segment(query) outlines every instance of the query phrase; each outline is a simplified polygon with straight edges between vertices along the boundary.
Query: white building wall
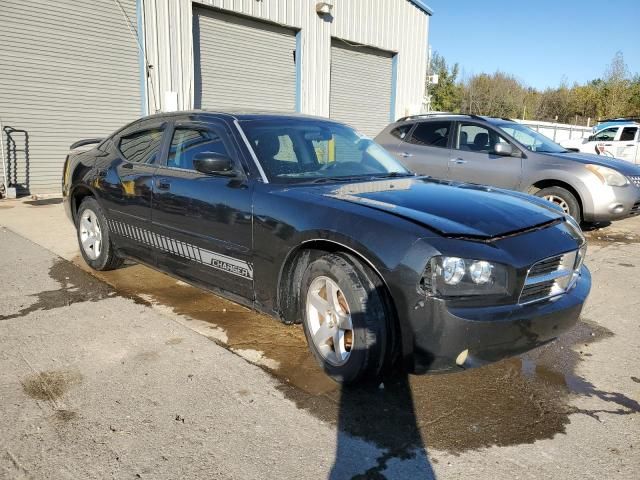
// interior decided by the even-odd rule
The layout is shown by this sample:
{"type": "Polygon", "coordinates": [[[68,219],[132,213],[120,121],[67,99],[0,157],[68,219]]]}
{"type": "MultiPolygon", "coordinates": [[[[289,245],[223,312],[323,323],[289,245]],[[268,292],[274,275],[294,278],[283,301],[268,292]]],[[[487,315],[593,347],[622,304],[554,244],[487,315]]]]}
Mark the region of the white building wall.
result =
{"type": "Polygon", "coordinates": [[[300,30],[300,112],[323,116],[329,116],[331,38],[335,37],[357,44],[362,44],[397,53],[395,111],[395,118],[420,112],[424,94],[429,16],[407,0],[327,0],[333,4],[332,20],[318,16],[314,10],[318,0],[192,0],[141,0],[143,4],[147,63],[151,66],[147,83],[149,112],[193,108],[194,98],[193,80],[194,76],[192,22],[192,5],[199,4],[254,17],[300,30]],[[171,95],[166,92],[177,93],[177,105],[172,105],[171,95]]]}

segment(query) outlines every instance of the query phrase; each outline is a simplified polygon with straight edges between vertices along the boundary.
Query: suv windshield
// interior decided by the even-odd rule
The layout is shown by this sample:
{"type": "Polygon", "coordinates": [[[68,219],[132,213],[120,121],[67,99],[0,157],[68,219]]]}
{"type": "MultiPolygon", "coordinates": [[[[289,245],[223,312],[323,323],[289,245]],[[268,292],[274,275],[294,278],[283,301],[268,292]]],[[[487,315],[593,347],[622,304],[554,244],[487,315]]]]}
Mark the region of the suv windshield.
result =
{"type": "Polygon", "coordinates": [[[496,124],[498,128],[516,140],[526,148],[532,152],[549,153],[564,153],[568,151],[554,142],[547,137],[539,133],[524,125],[513,122],[507,122],[496,124]]]}
{"type": "Polygon", "coordinates": [[[378,144],[345,125],[328,121],[301,118],[289,119],[274,118],[266,120],[245,120],[240,123],[270,182],[282,183],[341,180],[356,178],[368,178],[382,176],[413,175],[378,144]]]}

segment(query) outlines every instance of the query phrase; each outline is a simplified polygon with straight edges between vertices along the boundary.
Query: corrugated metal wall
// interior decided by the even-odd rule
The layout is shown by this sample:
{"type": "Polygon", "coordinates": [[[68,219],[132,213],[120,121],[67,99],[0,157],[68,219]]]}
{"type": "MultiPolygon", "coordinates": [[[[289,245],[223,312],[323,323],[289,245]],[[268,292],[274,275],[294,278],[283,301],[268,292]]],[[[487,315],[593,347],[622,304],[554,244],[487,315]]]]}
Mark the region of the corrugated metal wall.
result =
{"type": "MultiPolygon", "coordinates": [[[[330,114],[330,61],[332,37],[393,52],[398,52],[395,105],[395,117],[420,112],[424,94],[429,16],[407,0],[333,0],[332,18],[319,17],[315,11],[317,0],[194,0],[194,3],[251,16],[300,30],[300,46],[301,66],[299,84],[300,112],[324,116],[330,114]]],[[[178,108],[192,108],[194,99],[193,90],[193,42],[191,32],[192,0],[144,0],[147,53],[151,64],[150,89],[155,89],[156,94],[150,100],[150,111],[165,109],[164,92],[172,91],[178,94],[178,108]]]]}
{"type": "Polygon", "coordinates": [[[10,181],[18,183],[20,192],[60,192],[62,168],[70,144],[78,139],[104,136],[141,114],[139,50],[130,29],[136,30],[136,0],[83,1],[79,0],[37,1],[2,0],[0,7],[0,118],[4,126],[14,130],[4,137],[5,149],[9,147],[10,181]]]}

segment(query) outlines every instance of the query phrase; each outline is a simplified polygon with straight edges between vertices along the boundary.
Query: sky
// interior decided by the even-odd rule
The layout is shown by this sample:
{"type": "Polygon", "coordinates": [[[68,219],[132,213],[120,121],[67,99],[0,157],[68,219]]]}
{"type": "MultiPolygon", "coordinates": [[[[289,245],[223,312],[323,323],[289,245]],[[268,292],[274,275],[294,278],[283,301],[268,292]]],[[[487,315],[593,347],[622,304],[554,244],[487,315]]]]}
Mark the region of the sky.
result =
{"type": "Polygon", "coordinates": [[[434,13],[430,21],[429,41],[433,50],[444,56],[448,64],[459,63],[462,75],[467,77],[479,73],[491,73],[497,70],[513,75],[527,85],[539,89],[558,86],[564,79],[569,85],[586,82],[603,76],[615,53],[620,50],[631,73],[640,73],[640,0],[522,0],[518,1],[494,0],[427,0],[434,13]]]}

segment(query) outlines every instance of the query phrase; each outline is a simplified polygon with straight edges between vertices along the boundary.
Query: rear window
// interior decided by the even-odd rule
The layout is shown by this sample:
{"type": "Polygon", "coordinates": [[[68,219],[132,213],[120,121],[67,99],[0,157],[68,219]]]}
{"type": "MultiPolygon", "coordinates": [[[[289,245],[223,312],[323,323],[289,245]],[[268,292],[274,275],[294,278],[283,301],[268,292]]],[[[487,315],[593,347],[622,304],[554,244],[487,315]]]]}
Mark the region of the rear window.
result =
{"type": "Polygon", "coordinates": [[[395,128],[390,131],[389,133],[396,138],[403,140],[404,140],[407,135],[413,126],[414,124],[412,123],[410,124],[405,124],[395,128]]]}
{"type": "Polygon", "coordinates": [[[127,161],[134,163],[153,163],[157,160],[162,140],[162,129],[154,129],[137,132],[120,138],[119,149],[127,161]]]}
{"type": "Polygon", "coordinates": [[[448,146],[449,137],[451,128],[451,122],[443,121],[430,121],[420,123],[417,125],[408,141],[410,143],[418,145],[445,148],[448,146]]]}

